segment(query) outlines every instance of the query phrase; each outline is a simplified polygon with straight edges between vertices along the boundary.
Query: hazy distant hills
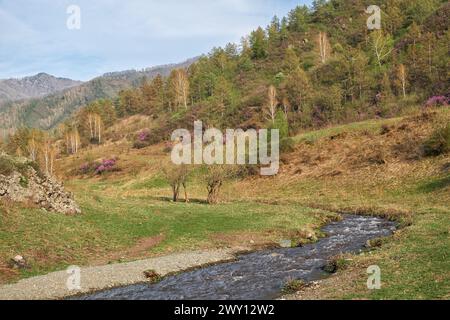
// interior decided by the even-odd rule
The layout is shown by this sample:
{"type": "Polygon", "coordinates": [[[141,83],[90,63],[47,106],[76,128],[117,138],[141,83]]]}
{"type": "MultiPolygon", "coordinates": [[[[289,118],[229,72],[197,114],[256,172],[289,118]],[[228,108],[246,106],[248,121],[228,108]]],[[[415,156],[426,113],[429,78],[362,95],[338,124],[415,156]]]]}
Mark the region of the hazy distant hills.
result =
{"type": "Polygon", "coordinates": [[[0,103],[7,101],[14,101],[22,99],[41,97],[72,87],[82,84],[82,82],[64,78],[57,78],[45,73],[40,73],[33,76],[20,79],[14,79],[0,80],[0,103]]]}
{"type": "Polygon", "coordinates": [[[53,128],[79,108],[101,98],[115,98],[119,91],[129,87],[137,86],[144,78],[151,79],[158,75],[168,76],[174,68],[186,68],[199,58],[193,58],[181,63],[158,66],[139,71],[133,70],[109,73],[84,83],[67,79],[60,79],[43,73],[18,80],[0,80],[0,128],[5,134],[23,126],[45,129],[53,128]]]}

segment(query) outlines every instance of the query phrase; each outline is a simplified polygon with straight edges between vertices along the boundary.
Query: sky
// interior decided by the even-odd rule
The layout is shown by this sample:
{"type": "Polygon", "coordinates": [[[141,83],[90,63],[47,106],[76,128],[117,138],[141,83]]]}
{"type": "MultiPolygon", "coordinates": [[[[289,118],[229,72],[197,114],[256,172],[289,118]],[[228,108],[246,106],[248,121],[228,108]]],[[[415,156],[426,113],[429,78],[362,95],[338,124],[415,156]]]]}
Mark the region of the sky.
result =
{"type": "Polygon", "coordinates": [[[85,81],[108,72],[145,68],[157,65],[180,62],[192,57],[207,53],[214,47],[223,46],[230,42],[236,42],[259,26],[267,26],[274,15],[282,17],[299,4],[310,4],[312,0],[129,0],[0,0],[0,79],[25,77],[43,72],[62,77],[85,81]],[[77,26],[76,12],[68,10],[73,4],[80,9],[80,28],[72,28],[77,26]]]}

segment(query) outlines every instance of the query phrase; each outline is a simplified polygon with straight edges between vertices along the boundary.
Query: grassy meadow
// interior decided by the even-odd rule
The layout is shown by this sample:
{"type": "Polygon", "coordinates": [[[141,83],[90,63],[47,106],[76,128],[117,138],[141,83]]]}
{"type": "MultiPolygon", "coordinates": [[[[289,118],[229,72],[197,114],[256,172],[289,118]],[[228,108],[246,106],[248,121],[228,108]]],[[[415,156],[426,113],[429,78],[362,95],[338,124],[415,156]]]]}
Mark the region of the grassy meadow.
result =
{"type": "Polygon", "coordinates": [[[123,140],[86,150],[75,156],[63,159],[58,164],[61,177],[65,177],[66,187],[73,192],[84,213],[78,216],[66,216],[3,204],[0,231],[0,260],[5,261],[19,252],[30,260],[32,269],[19,273],[0,265],[3,282],[62,269],[69,265],[105,264],[189,250],[219,248],[254,249],[275,245],[282,239],[291,239],[296,244],[306,241],[306,234],[311,233],[318,237],[320,227],[335,218],[337,213],[375,214],[398,220],[403,227],[393,236],[383,241],[382,246],[354,257],[347,267],[323,282],[320,288],[306,292],[306,298],[355,299],[448,299],[450,290],[450,236],[450,159],[448,154],[432,157],[422,157],[419,150],[435,129],[450,122],[450,113],[447,108],[427,114],[417,113],[407,117],[362,122],[305,133],[295,138],[295,150],[283,156],[280,174],[275,177],[251,177],[227,181],[221,193],[222,203],[213,206],[205,203],[207,189],[199,177],[194,175],[189,184],[190,203],[170,201],[171,191],[160,172],[161,165],[169,156],[160,145],[138,150],[132,149],[127,141],[123,140]],[[120,171],[101,176],[81,176],[73,173],[87,159],[98,159],[117,155],[120,171]],[[373,264],[381,266],[383,286],[381,290],[368,291],[366,269],[373,264]]]}

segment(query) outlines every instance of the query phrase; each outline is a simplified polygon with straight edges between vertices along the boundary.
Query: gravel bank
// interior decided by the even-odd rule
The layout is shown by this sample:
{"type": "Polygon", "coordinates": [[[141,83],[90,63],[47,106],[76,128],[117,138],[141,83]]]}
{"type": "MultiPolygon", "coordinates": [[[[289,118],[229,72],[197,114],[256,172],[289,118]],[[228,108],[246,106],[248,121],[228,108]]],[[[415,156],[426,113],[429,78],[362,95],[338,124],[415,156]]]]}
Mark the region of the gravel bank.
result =
{"type": "Polygon", "coordinates": [[[223,261],[232,260],[235,258],[231,250],[213,250],[215,251],[196,252],[192,252],[176,254],[133,262],[93,267],[85,267],[81,268],[81,290],[70,291],[67,287],[67,281],[70,276],[66,271],[61,271],[52,273],[45,275],[22,280],[15,284],[5,285],[0,287],[0,300],[41,300],[60,299],[66,297],[115,287],[128,285],[143,282],[147,280],[144,275],[144,271],[153,270],[162,276],[172,273],[223,261]]]}

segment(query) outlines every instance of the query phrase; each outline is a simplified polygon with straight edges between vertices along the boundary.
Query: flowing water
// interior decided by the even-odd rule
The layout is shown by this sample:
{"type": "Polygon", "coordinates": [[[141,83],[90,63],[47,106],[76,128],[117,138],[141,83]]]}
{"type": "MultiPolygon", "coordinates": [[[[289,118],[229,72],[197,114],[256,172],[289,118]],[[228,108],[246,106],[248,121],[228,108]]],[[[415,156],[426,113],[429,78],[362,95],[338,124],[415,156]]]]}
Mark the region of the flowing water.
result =
{"type": "Polygon", "coordinates": [[[286,282],[293,279],[301,279],[307,282],[317,280],[324,277],[323,268],[332,257],[342,253],[357,253],[363,249],[368,240],[391,235],[396,230],[396,223],[373,217],[346,215],[342,221],[331,223],[322,229],[328,236],[315,243],[296,248],[276,249],[246,254],[239,256],[237,261],[217,265],[164,278],[161,282],[154,284],[137,284],[103,291],[77,298],[89,300],[101,299],[128,300],[241,300],[274,299],[280,296],[281,291],[286,282]]]}

